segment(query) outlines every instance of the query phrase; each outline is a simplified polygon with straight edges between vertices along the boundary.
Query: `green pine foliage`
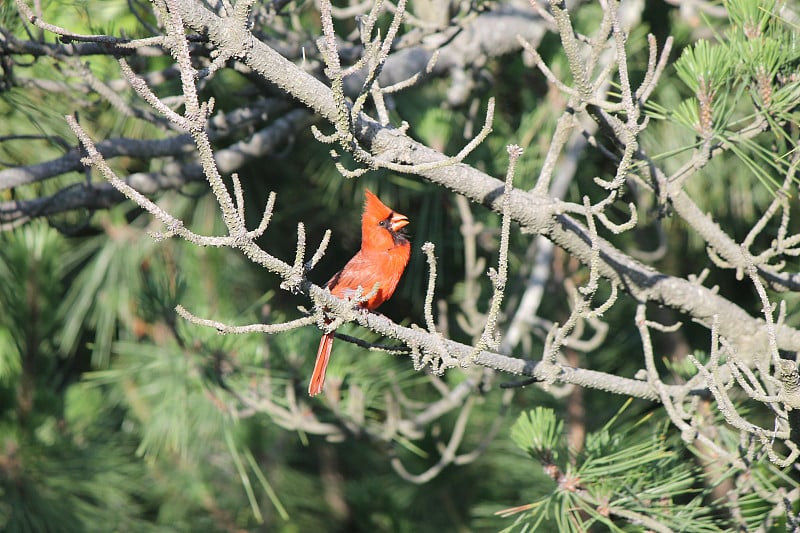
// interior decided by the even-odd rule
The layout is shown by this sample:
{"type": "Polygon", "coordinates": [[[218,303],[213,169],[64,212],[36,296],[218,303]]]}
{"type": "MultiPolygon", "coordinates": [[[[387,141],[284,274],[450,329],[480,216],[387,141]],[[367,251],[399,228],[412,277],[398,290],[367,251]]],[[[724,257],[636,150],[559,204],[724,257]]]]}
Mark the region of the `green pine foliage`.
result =
{"type": "MultiPolygon", "coordinates": [[[[711,40],[702,39],[684,49],[674,66],[676,73],[692,95],[680,101],[673,113],[655,103],[653,117],[675,121],[698,138],[675,151],[681,151],[700,145],[706,137],[730,144],[735,160],[744,165],[746,172],[731,172],[733,179],[743,179],[750,183],[753,177],[773,193],[781,184],[777,177],[785,175],[789,166],[788,154],[795,148],[791,136],[778,123],[797,121],[796,101],[800,91],[800,80],[796,79],[796,70],[800,55],[800,48],[795,38],[796,29],[778,15],[778,2],[758,2],[751,0],[725,2],[731,26],[711,40]],[[741,136],[741,128],[755,117],[759,117],[772,127],[761,137],[741,136]]],[[[713,167],[710,175],[725,175],[713,167]]]]}
{"type": "Polygon", "coordinates": [[[504,516],[516,516],[514,524],[508,531],[554,530],[576,532],[587,531],[600,526],[610,531],[638,531],[667,530],[703,533],[725,530],[723,521],[716,518],[714,505],[707,505],[708,489],[697,485],[702,476],[696,465],[687,463],[677,442],[670,436],[665,423],[655,423],[650,416],[624,423],[611,422],[597,431],[587,435],[585,449],[578,453],[567,448],[562,424],[553,410],[539,407],[521,414],[511,430],[511,437],[515,444],[531,457],[530,468],[541,467],[550,478],[547,493],[531,503],[509,508],[498,512],[504,516]]]}

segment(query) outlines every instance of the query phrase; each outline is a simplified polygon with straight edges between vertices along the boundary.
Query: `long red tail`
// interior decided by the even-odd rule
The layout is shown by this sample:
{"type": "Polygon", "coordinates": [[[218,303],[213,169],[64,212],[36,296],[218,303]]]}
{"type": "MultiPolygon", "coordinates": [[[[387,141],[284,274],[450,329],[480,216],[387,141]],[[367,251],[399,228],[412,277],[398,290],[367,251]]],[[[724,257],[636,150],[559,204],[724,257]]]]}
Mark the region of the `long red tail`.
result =
{"type": "Polygon", "coordinates": [[[323,387],[326,370],[328,364],[334,338],[334,332],[332,331],[323,336],[320,342],[316,359],[315,365],[309,385],[308,391],[309,395],[313,397],[321,392],[323,387]]]}

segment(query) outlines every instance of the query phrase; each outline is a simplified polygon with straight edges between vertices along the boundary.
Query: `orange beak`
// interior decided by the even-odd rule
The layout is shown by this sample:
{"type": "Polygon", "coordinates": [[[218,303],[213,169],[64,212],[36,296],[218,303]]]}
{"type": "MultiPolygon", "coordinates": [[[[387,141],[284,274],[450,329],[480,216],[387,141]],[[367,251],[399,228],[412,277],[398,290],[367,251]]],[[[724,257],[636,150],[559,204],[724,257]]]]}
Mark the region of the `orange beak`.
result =
{"type": "Polygon", "coordinates": [[[401,214],[395,213],[391,220],[391,229],[393,232],[397,232],[409,224],[409,220],[406,216],[401,214]]]}

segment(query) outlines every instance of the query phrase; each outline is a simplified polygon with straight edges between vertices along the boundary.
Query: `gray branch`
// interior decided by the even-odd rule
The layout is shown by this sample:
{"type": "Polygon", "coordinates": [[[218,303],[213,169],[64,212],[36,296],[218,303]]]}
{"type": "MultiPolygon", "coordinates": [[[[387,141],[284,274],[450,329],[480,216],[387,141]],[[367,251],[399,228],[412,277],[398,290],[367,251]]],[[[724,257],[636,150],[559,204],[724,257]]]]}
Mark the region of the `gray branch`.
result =
{"type": "MultiPolygon", "coordinates": [[[[665,275],[634,260],[604,240],[600,239],[600,275],[618,284],[639,301],[649,301],[666,305],[689,315],[710,329],[714,314],[720,315],[720,333],[736,344],[738,350],[765,353],[768,348],[762,320],[751,316],[741,308],[710,289],[680,278],[665,275]]],[[[333,124],[338,120],[337,106],[329,87],[301,70],[266,44],[257,40],[248,32],[233,28],[223,19],[191,0],[178,1],[187,26],[207,36],[213,44],[226,50],[241,50],[241,60],[260,75],[289,93],[333,124]]],[[[549,197],[514,190],[511,196],[510,215],[525,231],[544,235],[586,264],[592,260],[591,237],[587,228],[571,217],[560,213],[559,203],[549,197]]],[[[414,165],[419,165],[447,160],[447,156],[413,140],[400,130],[381,125],[362,113],[353,129],[362,144],[369,149],[377,161],[414,165]]],[[[425,179],[458,193],[497,212],[501,213],[502,182],[466,164],[428,168],[418,173],[425,179]]],[[[782,324],[776,332],[779,349],[800,351],[800,331],[782,324]]]]}

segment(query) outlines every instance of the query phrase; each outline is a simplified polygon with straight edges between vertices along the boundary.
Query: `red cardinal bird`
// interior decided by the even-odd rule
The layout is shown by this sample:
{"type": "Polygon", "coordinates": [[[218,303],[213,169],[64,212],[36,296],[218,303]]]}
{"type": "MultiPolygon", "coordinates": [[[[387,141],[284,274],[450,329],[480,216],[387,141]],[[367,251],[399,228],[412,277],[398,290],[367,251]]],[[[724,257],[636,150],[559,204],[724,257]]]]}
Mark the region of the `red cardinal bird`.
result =
{"type": "MultiPolygon", "coordinates": [[[[368,300],[359,303],[360,307],[369,310],[374,310],[392,296],[409,260],[410,254],[410,242],[402,230],[409,222],[407,217],[394,211],[385,205],[370,190],[365,190],[365,205],[362,220],[362,243],[359,252],[336,274],[325,284],[332,294],[340,298],[353,298],[360,286],[362,295],[371,294],[376,283],[379,283],[377,290],[368,300]]],[[[322,337],[308,391],[311,397],[321,393],[335,333],[332,331],[322,337]]]]}

